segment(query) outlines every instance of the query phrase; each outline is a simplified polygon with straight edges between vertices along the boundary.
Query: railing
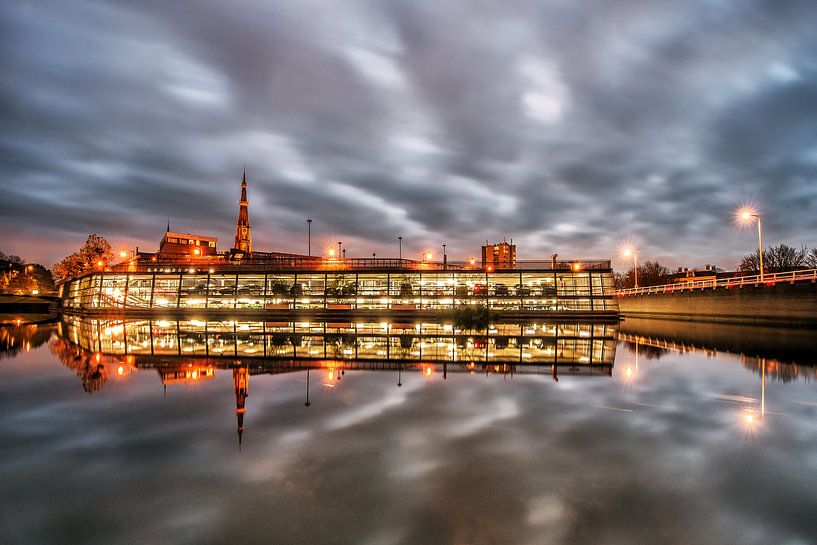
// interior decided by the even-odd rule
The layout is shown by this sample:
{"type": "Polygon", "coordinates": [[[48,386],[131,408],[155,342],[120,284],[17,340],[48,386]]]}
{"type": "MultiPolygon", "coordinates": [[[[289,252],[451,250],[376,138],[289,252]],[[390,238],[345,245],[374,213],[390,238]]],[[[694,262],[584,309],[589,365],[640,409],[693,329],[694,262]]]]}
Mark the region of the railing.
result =
{"type": "Polygon", "coordinates": [[[602,270],[611,270],[611,260],[586,260],[582,259],[571,261],[531,260],[518,260],[513,267],[504,268],[500,265],[484,265],[479,261],[422,261],[394,258],[329,258],[269,253],[242,259],[226,259],[222,256],[161,256],[157,254],[140,254],[137,258],[123,261],[109,267],[105,271],[122,272],[162,272],[165,268],[174,271],[192,269],[203,272],[211,270],[215,272],[247,272],[365,270],[399,270],[417,271],[438,270],[494,272],[504,272],[528,270],[561,270],[565,271],[602,270]]]}
{"type": "Polygon", "coordinates": [[[635,288],[620,289],[615,292],[617,297],[648,294],[658,294],[718,288],[729,288],[745,286],[768,285],[774,285],[778,283],[789,283],[801,281],[817,282],[817,269],[801,270],[764,274],[762,280],[760,275],[753,275],[715,279],[701,280],[635,288]]]}

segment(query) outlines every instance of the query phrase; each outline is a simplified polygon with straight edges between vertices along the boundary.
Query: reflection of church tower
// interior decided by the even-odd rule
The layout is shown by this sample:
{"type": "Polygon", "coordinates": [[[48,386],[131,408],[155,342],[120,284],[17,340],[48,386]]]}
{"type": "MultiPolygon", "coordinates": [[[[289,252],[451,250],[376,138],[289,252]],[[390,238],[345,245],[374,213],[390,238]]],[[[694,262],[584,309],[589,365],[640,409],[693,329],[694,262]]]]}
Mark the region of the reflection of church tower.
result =
{"type": "Polygon", "coordinates": [[[234,248],[239,251],[247,253],[252,253],[252,244],[248,211],[247,185],[246,178],[246,169],[244,169],[243,178],[241,186],[242,189],[241,194],[239,214],[237,219],[236,228],[235,241],[234,248]]]}
{"type": "Polygon", "coordinates": [[[245,411],[245,401],[248,394],[249,371],[247,367],[233,368],[234,388],[236,399],[237,429],[239,444],[240,449],[242,437],[244,429],[243,423],[245,411]]]}

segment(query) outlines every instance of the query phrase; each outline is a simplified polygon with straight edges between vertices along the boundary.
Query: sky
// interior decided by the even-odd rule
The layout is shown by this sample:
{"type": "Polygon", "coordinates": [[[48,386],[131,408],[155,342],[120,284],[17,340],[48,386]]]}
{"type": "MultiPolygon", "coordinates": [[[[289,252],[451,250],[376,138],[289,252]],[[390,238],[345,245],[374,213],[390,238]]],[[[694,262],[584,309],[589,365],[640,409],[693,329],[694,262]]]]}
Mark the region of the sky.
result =
{"type": "Polygon", "coordinates": [[[312,219],[312,249],[317,253],[341,240],[351,256],[396,256],[401,235],[404,258],[446,246],[451,261],[478,255],[480,244],[513,238],[520,259],[612,258],[617,269],[627,266],[618,255],[625,241],[637,246],[639,259],[656,259],[670,266],[733,265],[758,244],[753,230],[735,224],[735,209],[752,203],[763,217],[764,243],[817,246],[817,10],[813,1],[630,1],[506,0],[501,2],[395,1],[120,1],[46,0],[2,3],[0,17],[0,250],[49,265],[78,248],[90,232],[106,236],[115,247],[155,251],[170,217],[172,230],[218,236],[220,249],[232,247],[242,171],[246,163],[254,246],[257,250],[307,252],[306,219],[312,219]]]}

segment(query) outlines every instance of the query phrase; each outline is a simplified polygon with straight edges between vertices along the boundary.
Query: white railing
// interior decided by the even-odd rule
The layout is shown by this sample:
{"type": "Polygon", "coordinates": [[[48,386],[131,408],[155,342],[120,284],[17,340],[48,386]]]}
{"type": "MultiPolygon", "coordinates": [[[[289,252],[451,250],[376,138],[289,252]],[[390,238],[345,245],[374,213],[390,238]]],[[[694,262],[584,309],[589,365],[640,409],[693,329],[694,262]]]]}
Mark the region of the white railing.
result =
{"type": "Polygon", "coordinates": [[[633,295],[669,293],[705,289],[742,287],[740,286],[772,285],[785,282],[789,283],[801,281],[817,282],[817,269],[809,269],[765,274],[764,273],[762,281],[760,275],[755,275],[725,278],[677,282],[677,283],[635,288],[617,289],[615,293],[617,297],[633,295]]]}

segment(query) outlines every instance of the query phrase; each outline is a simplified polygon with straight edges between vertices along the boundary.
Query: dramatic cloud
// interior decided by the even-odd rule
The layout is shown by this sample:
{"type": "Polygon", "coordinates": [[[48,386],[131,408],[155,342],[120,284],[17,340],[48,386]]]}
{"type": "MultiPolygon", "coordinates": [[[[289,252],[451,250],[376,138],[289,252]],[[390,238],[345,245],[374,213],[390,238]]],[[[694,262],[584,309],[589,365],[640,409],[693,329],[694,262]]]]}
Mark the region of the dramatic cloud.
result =
{"type": "Polygon", "coordinates": [[[352,255],[395,254],[397,235],[403,235],[406,256],[446,243],[453,260],[476,254],[482,241],[512,237],[520,246],[520,258],[535,259],[557,252],[566,257],[615,257],[624,238],[638,242],[642,256],[680,265],[731,264],[754,247],[753,233],[737,229],[731,218],[736,205],[749,200],[762,209],[768,242],[817,245],[817,11],[811,1],[572,2],[519,0],[498,3],[398,1],[217,2],[196,0],[127,2],[62,1],[6,3],[0,10],[0,176],[1,250],[48,263],[71,251],[92,231],[119,243],[155,249],[168,216],[176,229],[218,235],[223,248],[231,245],[242,164],[247,162],[254,238],[261,249],[305,252],[307,218],[313,219],[313,247],[342,239],[352,255]]]}

